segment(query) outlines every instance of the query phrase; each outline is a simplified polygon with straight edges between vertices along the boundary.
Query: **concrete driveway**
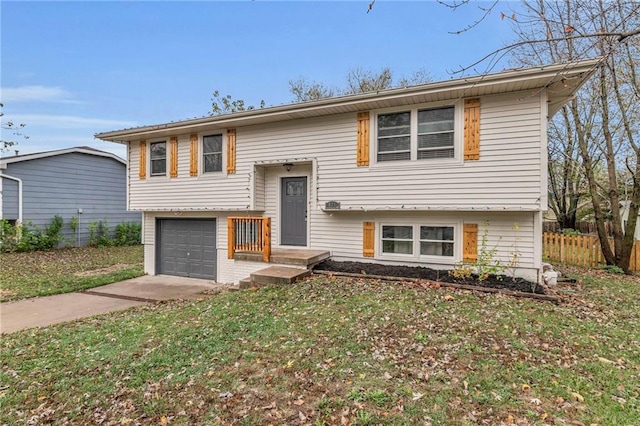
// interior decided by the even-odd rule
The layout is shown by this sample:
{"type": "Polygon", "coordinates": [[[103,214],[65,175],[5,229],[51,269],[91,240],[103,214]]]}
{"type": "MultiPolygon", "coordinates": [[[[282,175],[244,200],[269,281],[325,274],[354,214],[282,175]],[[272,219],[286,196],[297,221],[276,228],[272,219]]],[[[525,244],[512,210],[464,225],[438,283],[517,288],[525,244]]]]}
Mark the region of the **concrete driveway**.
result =
{"type": "Polygon", "coordinates": [[[203,292],[229,286],[205,280],[158,275],[160,276],[144,276],[99,287],[84,291],[15,301],[0,304],[0,334],[10,333],[24,329],[35,327],[42,327],[58,323],[66,322],[95,315],[127,309],[131,307],[162,301],[181,299],[195,299],[203,296],[203,292]]]}

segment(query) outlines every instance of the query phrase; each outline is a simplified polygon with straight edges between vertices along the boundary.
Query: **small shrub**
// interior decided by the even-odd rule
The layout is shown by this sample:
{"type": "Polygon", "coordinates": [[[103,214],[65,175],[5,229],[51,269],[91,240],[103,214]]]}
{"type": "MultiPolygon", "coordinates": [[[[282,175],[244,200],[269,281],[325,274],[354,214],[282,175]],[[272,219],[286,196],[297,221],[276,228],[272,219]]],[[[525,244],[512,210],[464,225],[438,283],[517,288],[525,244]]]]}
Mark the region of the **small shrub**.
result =
{"type": "Polygon", "coordinates": [[[465,280],[471,278],[473,273],[473,265],[471,264],[461,262],[456,264],[453,270],[448,271],[449,275],[453,276],[453,277],[458,279],[465,280]]]}
{"type": "Polygon", "coordinates": [[[141,240],[141,224],[133,222],[124,222],[117,225],[115,231],[115,245],[120,246],[124,246],[135,245],[140,244],[141,240]]]}
{"type": "Polygon", "coordinates": [[[565,235],[572,236],[576,236],[580,235],[580,232],[577,230],[570,228],[566,228],[562,229],[562,234],[565,235]]]}
{"type": "Polygon", "coordinates": [[[606,265],[599,268],[613,274],[624,274],[624,270],[621,268],[615,265],[606,265]]]}
{"type": "Polygon", "coordinates": [[[42,245],[41,249],[46,250],[53,248],[57,246],[59,242],[63,240],[62,232],[63,222],[63,218],[59,215],[55,215],[51,222],[45,229],[45,231],[41,245],[42,245]]]}
{"type": "Polygon", "coordinates": [[[105,221],[93,221],[88,224],[89,234],[89,240],[88,245],[93,246],[102,247],[106,247],[115,245],[114,241],[111,237],[108,223],[105,219],[105,221]]]}
{"type": "Polygon", "coordinates": [[[0,251],[5,252],[14,251],[15,246],[17,245],[20,239],[21,233],[21,227],[16,225],[5,219],[0,219],[0,251]]]}
{"type": "Polygon", "coordinates": [[[485,220],[485,229],[482,238],[480,247],[478,251],[477,260],[475,264],[479,282],[480,281],[484,281],[491,275],[498,275],[503,272],[505,268],[496,257],[497,251],[498,251],[497,246],[490,248],[489,245],[488,228],[489,222],[485,220]]]}
{"type": "Polygon", "coordinates": [[[0,246],[1,250],[5,252],[21,252],[37,250],[49,250],[57,246],[59,242],[63,240],[62,232],[63,220],[61,216],[56,215],[45,229],[44,232],[30,221],[22,225],[14,225],[5,220],[1,221],[0,226],[1,227],[0,246]]]}
{"type": "Polygon", "coordinates": [[[111,237],[108,223],[105,219],[104,221],[98,221],[97,236],[97,241],[96,243],[98,247],[106,247],[114,245],[114,241],[111,237]]]}

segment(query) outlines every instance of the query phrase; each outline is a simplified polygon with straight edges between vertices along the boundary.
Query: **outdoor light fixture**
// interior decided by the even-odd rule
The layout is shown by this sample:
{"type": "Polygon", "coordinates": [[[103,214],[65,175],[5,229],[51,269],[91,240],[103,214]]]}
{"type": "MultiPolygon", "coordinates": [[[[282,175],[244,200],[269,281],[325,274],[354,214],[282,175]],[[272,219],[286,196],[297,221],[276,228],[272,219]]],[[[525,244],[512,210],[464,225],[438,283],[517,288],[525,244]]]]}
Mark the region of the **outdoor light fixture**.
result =
{"type": "Polygon", "coordinates": [[[288,172],[290,172],[293,166],[293,163],[284,163],[283,166],[286,170],[288,172]]]}

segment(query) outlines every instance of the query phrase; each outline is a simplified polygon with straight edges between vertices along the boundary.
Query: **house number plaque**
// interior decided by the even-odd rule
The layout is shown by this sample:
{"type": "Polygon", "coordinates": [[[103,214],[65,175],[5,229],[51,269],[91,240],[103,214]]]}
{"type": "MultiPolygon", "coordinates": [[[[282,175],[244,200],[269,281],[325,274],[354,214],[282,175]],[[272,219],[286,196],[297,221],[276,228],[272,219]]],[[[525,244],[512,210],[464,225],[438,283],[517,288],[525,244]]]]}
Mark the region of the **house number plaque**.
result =
{"type": "Polygon", "coordinates": [[[334,201],[330,201],[325,203],[325,210],[340,210],[341,206],[340,202],[334,201]]]}

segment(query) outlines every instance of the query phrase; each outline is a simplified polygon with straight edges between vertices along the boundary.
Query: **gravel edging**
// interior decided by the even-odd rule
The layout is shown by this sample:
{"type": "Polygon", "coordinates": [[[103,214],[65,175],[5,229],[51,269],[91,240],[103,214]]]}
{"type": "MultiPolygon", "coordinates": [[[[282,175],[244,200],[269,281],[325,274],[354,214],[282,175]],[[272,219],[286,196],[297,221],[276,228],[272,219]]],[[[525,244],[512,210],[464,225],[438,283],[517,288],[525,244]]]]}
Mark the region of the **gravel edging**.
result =
{"type": "Polygon", "coordinates": [[[558,297],[551,295],[515,291],[511,290],[491,288],[487,287],[471,285],[458,284],[434,281],[415,278],[385,276],[339,272],[319,270],[314,270],[313,274],[340,276],[345,277],[374,279],[387,281],[412,282],[414,283],[425,282],[433,283],[443,287],[465,290],[476,291],[504,295],[521,298],[526,298],[553,302],[557,304],[560,300],[558,297]]]}

